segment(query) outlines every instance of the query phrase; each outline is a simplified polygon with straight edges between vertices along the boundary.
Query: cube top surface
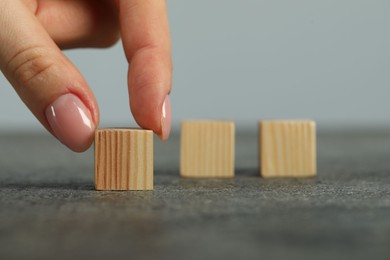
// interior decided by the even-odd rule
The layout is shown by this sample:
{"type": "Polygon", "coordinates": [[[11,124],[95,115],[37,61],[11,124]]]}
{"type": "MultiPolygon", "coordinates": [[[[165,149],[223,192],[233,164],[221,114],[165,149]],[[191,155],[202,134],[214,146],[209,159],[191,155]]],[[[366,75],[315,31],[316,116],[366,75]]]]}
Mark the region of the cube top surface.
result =
{"type": "Polygon", "coordinates": [[[300,124],[298,123],[308,124],[314,126],[316,125],[316,122],[314,120],[306,119],[287,119],[285,120],[281,119],[277,119],[275,120],[263,120],[259,121],[259,124],[300,124]]]}
{"type": "Polygon", "coordinates": [[[234,126],[234,121],[228,120],[185,120],[181,122],[182,127],[183,126],[190,125],[199,125],[210,126],[221,125],[225,125],[234,126]]]}
{"type": "Polygon", "coordinates": [[[95,131],[95,136],[97,133],[106,132],[136,132],[149,133],[153,133],[153,131],[151,130],[146,130],[139,128],[128,128],[122,127],[124,128],[100,128],[95,131]]]}

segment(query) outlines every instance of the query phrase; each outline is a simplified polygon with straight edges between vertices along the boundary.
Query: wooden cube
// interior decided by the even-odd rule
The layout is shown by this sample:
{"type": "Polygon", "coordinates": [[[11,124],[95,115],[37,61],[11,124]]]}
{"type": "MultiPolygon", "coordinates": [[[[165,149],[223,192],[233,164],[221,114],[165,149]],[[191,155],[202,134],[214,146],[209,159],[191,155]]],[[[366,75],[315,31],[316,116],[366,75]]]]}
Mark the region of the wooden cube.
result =
{"type": "Polygon", "coordinates": [[[315,122],[310,120],[267,120],[259,123],[259,136],[260,172],[263,177],[308,177],[316,175],[316,129],[315,122]]]}
{"type": "Polygon", "coordinates": [[[181,127],[181,151],[180,172],[182,177],[234,177],[234,156],[235,134],[235,129],[234,122],[228,121],[183,121],[181,127]]]}
{"type": "Polygon", "coordinates": [[[96,190],[153,190],[153,132],[149,130],[133,129],[111,129],[98,129],[95,133],[95,186],[96,190]]]}

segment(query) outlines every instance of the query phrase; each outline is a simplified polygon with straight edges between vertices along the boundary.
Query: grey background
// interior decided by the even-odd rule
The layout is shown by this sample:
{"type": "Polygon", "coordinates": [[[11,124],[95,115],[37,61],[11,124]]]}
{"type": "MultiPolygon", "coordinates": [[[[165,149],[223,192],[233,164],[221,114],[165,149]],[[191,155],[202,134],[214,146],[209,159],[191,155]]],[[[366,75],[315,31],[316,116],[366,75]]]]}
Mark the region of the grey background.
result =
{"type": "MultiPolygon", "coordinates": [[[[173,47],[174,75],[172,96],[173,122],[175,128],[183,118],[210,118],[233,119],[243,126],[254,126],[259,118],[312,118],[324,127],[373,126],[390,125],[390,104],[389,100],[390,72],[390,1],[338,0],[317,1],[231,0],[168,1],[173,47]]],[[[99,102],[101,115],[101,126],[122,126],[135,125],[129,110],[126,85],[127,67],[120,42],[112,48],[104,50],[74,50],[65,52],[82,72],[93,89],[99,102]]],[[[0,81],[0,130],[25,129],[43,131],[41,126],[24,106],[1,74],[0,81]]]]}

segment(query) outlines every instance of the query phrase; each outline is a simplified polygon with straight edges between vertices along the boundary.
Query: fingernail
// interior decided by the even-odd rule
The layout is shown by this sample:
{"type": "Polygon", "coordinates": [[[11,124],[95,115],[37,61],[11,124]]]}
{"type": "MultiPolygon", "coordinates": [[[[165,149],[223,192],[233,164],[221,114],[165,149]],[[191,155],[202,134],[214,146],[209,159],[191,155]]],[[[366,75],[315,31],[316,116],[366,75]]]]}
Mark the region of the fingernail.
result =
{"type": "Polygon", "coordinates": [[[72,94],[65,94],[56,99],[53,103],[46,108],[45,114],[48,121],[54,134],[60,141],[71,149],[77,152],[81,152],[87,149],[91,144],[93,139],[95,127],[89,110],[79,98],[72,94]]]}
{"type": "Polygon", "coordinates": [[[167,95],[162,106],[161,126],[161,130],[160,139],[164,140],[168,139],[170,133],[171,127],[171,107],[170,102],[169,95],[167,95]]]}

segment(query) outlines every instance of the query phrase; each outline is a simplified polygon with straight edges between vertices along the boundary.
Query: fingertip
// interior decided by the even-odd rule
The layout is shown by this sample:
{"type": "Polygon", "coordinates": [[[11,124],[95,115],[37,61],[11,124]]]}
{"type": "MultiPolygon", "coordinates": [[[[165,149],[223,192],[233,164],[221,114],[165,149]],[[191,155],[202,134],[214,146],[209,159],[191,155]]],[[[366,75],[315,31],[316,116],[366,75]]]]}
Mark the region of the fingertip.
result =
{"type": "Polygon", "coordinates": [[[96,125],[92,118],[91,113],[80,99],[75,94],[66,94],[59,97],[50,105],[46,108],[45,113],[48,122],[54,135],[55,135],[58,140],[75,152],[82,152],[88,149],[93,142],[96,125]]]}
{"type": "Polygon", "coordinates": [[[159,137],[160,139],[164,141],[167,140],[170,134],[171,128],[171,107],[169,95],[167,95],[163,103],[161,111],[161,122],[160,129],[158,133],[156,133],[159,137]]]}
{"type": "Polygon", "coordinates": [[[135,120],[142,128],[151,130],[163,140],[167,139],[170,133],[171,117],[171,107],[169,98],[169,94],[171,87],[172,71],[168,56],[154,49],[144,49],[136,54],[133,58],[130,65],[128,79],[129,85],[130,107],[135,120]]]}
{"type": "Polygon", "coordinates": [[[134,118],[139,125],[144,129],[152,130],[162,141],[167,140],[170,134],[171,128],[171,107],[169,95],[166,95],[162,102],[146,102],[141,102],[141,97],[138,98],[131,102],[131,108],[134,118]]]}

